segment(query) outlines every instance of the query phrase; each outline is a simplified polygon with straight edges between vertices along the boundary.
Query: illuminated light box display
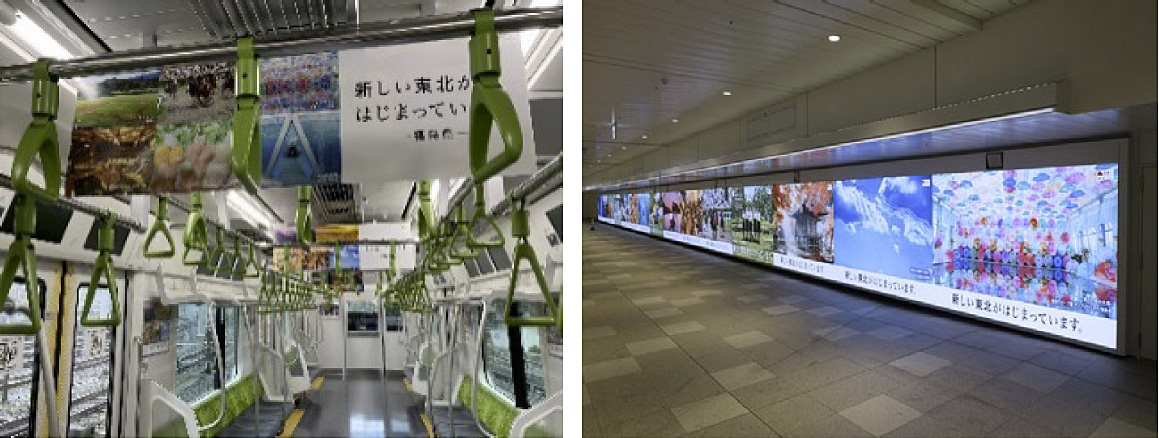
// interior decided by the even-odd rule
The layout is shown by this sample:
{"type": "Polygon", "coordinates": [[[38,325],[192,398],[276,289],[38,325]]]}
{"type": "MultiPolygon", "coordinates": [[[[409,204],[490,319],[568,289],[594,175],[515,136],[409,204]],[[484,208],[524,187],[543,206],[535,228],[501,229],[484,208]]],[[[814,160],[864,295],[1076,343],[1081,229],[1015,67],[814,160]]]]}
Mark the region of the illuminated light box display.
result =
{"type": "Polygon", "coordinates": [[[1113,163],[1042,168],[925,175],[609,195],[599,196],[599,220],[766,264],[1064,338],[1113,349],[1118,347],[1118,165],[1113,163]]]}

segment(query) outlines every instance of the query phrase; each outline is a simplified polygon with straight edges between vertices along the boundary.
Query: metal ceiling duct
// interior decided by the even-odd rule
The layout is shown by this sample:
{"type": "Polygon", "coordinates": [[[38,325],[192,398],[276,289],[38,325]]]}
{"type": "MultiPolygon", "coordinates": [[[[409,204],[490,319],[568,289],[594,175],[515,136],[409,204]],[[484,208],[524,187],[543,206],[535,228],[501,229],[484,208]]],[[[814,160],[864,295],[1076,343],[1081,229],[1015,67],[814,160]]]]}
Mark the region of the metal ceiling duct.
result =
{"type": "Polygon", "coordinates": [[[215,38],[232,39],[246,36],[267,35],[309,29],[328,29],[355,23],[357,14],[356,0],[189,0],[189,4],[208,33],[215,38]]]}

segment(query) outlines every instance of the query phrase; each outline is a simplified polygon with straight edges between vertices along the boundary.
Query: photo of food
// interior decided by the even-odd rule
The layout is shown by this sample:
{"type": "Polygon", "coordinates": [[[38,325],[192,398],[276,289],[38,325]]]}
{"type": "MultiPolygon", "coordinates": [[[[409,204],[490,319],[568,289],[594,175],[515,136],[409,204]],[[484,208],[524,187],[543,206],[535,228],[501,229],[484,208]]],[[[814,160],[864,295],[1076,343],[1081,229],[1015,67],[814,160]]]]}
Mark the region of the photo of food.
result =
{"type": "Polygon", "coordinates": [[[335,243],[357,241],[359,236],[358,224],[328,224],[315,227],[315,242],[320,244],[331,243],[335,243]]]}
{"type": "Polygon", "coordinates": [[[776,252],[782,254],[829,263],[833,263],[833,231],[834,225],[832,191],[833,184],[830,180],[794,184],[773,185],[773,201],[776,207],[776,252]]]}
{"type": "Polygon", "coordinates": [[[1119,169],[1117,164],[1090,165],[933,175],[933,207],[935,283],[959,289],[1117,320],[1118,223],[1119,169]]]}
{"type": "Polygon", "coordinates": [[[834,263],[838,265],[915,281],[931,282],[932,245],[933,237],[930,176],[915,176],[872,178],[834,182],[834,263]]]}
{"type": "Polygon", "coordinates": [[[232,178],[231,155],[232,151],[231,134],[232,124],[226,120],[215,122],[189,123],[173,125],[160,125],[154,142],[150,185],[155,192],[181,192],[223,189],[231,185],[232,178]]]}
{"type": "Polygon", "coordinates": [[[151,177],[150,149],[156,136],[156,125],[143,125],[124,127],[77,128],[73,130],[66,171],[65,190],[67,195],[74,196],[148,193],[152,190],[149,184],[151,177]]]}
{"type": "Polygon", "coordinates": [[[731,227],[734,250],[737,255],[754,260],[767,262],[772,260],[772,255],[776,244],[775,235],[775,208],[772,195],[772,186],[747,186],[732,188],[731,213],[731,227]]]}

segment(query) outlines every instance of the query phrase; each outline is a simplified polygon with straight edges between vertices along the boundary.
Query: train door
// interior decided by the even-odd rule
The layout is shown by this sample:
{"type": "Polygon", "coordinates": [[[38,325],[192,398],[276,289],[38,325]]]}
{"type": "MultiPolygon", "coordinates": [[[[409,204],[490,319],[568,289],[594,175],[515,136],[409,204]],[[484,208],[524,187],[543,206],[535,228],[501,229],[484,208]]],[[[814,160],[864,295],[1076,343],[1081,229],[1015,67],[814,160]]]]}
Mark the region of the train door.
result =
{"type": "MultiPolygon", "coordinates": [[[[120,382],[124,381],[121,358],[123,325],[109,327],[83,323],[82,320],[98,321],[112,319],[113,305],[111,291],[104,281],[90,288],[92,266],[68,263],[63,287],[64,293],[59,307],[61,328],[58,391],[60,418],[65,423],[69,436],[107,437],[115,435],[119,412],[120,382]],[[91,290],[92,300],[86,319],[84,309],[91,290]]],[[[123,271],[115,281],[120,320],[124,322],[126,309],[124,305],[127,287],[123,271]]]]}
{"type": "MultiPolygon", "coordinates": [[[[0,436],[48,436],[48,429],[46,392],[43,383],[42,370],[54,371],[54,363],[45,367],[41,366],[43,357],[38,350],[36,336],[28,335],[0,335],[0,436]]],[[[38,264],[38,278],[34,280],[38,286],[42,325],[46,339],[55,339],[57,313],[54,309],[61,290],[59,278],[60,263],[40,260],[38,264]]],[[[27,325],[30,319],[20,310],[28,307],[28,279],[17,278],[8,294],[11,305],[5,306],[0,316],[0,326],[27,325]]],[[[47,347],[55,362],[56,344],[49,343],[47,347]]]]}
{"type": "Polygon", "coordinates": [[[382,348],[383,366],[385,370],[403,370],[406,362],[405,345],[405,337],[403,333],[403,323],[402,312],[397,305],[389,304],[382,307],[380,328],[382,332],[382,348]]]}

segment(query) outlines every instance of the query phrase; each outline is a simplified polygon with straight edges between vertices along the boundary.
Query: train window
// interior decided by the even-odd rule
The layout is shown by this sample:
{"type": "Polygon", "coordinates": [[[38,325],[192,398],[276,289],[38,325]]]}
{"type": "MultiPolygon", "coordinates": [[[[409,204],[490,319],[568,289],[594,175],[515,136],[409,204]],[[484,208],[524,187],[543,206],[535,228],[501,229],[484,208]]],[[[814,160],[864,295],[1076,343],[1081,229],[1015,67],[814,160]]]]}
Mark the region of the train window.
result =
{"type": "Polygon", "coordinates": [[[546,214],[556,234],[562,243],[563,237],[563,207],[562,204],[550,210],[546,214]]]}
{"type": "MultiPolygon", "coordinates": [[[[80,322],[84,308],[84,298],[87,294],[88,284],[81,284],[76,290],[77,298],[75,307],[76,321],[73,350],[69,415],[68,423],[70,436],[80,436],[103,437],[109,436],[110,403],[112,382],[113,352],[112,343],[115,336],[114,328],[104,327],[83,327],[80,322]]],[[[95,318],[107,318],[111,316],[112,306],[108,289],[101,286],[94,295],[90,313],[95,318]]]]}
{"type": "Polygon", "coordinates": [[[488,247],[487,251],[497,271],[507,270],[511,268],[511,261],[504,247],[488,247]]]}
{"type": "Polygon", "coordinates": [[[386,306],[383,311],[384,327],[387,332],[398,332],[402,330],[402,314],[400,309],[395,306],[386,306]]]}
{"type": "MultiPolygon", "coordinates": [[[[484,368],[486,379],[491,386],[510,400],[515,401],[511,357],[509,347],[508,328],[504,321],[503,312],[505,308],[505,301],[497,300],[490,305],[486,317],[483,350],[484,368]]],[[[532,406],[547,397],[543,371],[542,348],[540,342],[542,327],[521,327],[521,338],[525,366],[528,401],[532,406]]],[[[542,315],[547,313],[545,303],[516,302],[512,309],[517,315],[526,316],[542,315]]]]}
{"type": "MultiPolygon", "coordinates": [[[[32,391],[34,382],[39,378],[38,359],[36,355],[34,336],[0,336],[0,393],[0,436],[34,436],[34,425],[29,419],[35,404],[35,395],[32,391]]],[[[27,294],[24,280],[17,278],[13,284],[9,294],[9,299],[17,308],[27,306],[27,294]]],[[[0,313],[0,323],[15,324],[28,321],[27,315],[20,313],[6,311],[0,313]]],[[[43,280],[39,280],[42,300],[46,286],[43,280]]]]}
{"type": "Polygon", "coordinates": [[[377,307],[375,301],[371,300],[347,300],[346,304],[347,320],[347,329],[351,334],[358,333],[378,333],[378,320],[377,307]]]}
{"type": "Polygon", "coordinates": [[[238,371],[239,326],[240,322],[239,318],[239,308],[235,306],[226,306],[219,309],[219,328],[222,338],[221,342],[223,349],[224,375],[226,382],[231,382],[237,377],[238,371]]]}
{"type": "Polygon", "coordinates": [[[468,273],[469,277],[475,277],[479,275],[479,269],[474,259],[464,259],[464,265],[468,273]]]}
{"type": "MultiPolygon", "coordinates": [[[[35,230],[32,238],[58,244],[62,241],[67,226],[73,214],[73,210],[65,207],[58,206],[54,203],[48,203],[36,200],[37,210],[35,230]]],[[[12,234],[14,230],[14,214],[6,214],[0,226],[0,232],[12,234]]]]}
{"type": "Polygon", "coordinates": [[[491,274],[494,270],[494,269],[486,252],[482,251],[481,250],[479,256],[475,260],[477,264],[480,271],[481,275],[491,274]]]}
{"type": "MultiPolygon", "coordinates": [[[[130,232],[129,228],[115,223],[114,226],[114,244],[113,253],[119,256],[121,255],[127,240],[130,232]]],[[[85,242],[84,247],[86,250],[97,251],[99,242],[99,231],[101,226],[99,218],[92,225],[85,242]]]]}
{"type": "Polygon", "coordinates": [[[176,395],[188,403],[193,404],[221,386],[217,378],[217,368],[213,344],[208,325],[208,306],[202,303],[189,303],[177,305],[176,352],[176,395]]]}

